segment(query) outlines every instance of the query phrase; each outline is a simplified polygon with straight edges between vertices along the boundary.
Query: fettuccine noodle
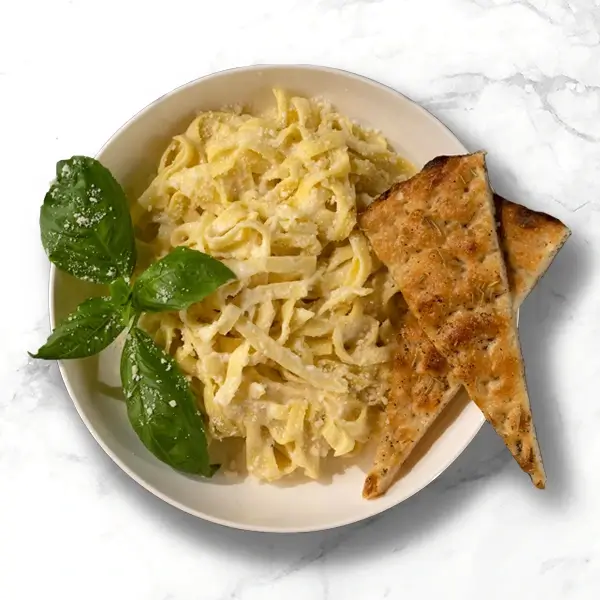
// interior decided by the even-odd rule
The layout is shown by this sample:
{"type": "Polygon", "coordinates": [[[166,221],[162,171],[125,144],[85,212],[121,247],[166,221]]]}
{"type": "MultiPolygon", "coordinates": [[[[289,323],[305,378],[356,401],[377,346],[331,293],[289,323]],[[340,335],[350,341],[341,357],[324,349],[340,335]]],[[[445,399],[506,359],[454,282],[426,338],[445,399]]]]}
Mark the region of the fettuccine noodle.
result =
{"type": "Polygon", "coordinates": [[[156,177],[133,208],[141,255],[155,261],[180,244],[205,252],[227,264],[239,278],[183,312],[146,315],[142,323],[161,346],[174,355],[198,393],[199,407],[206,415],[212,443],[233,438],[243,439],[244,464],[230,465],[269,482],[299,469],[311,478],[318,478],[323,457],[347,455],[361,447],[368,439],[388,390],[387,372],[394,335],[390,323],[390,301],[397,291],[391,278],[371,252],[365,237],[356,227],[356,212],[397,180],[407,178],[413,169],[391,150],[385,138],[348,120],[324,101],[293,97],[275,89],[276,108],[256,116],[240,109],[200,113],[183,134],[175,136],[161,158],[156,177]]]}

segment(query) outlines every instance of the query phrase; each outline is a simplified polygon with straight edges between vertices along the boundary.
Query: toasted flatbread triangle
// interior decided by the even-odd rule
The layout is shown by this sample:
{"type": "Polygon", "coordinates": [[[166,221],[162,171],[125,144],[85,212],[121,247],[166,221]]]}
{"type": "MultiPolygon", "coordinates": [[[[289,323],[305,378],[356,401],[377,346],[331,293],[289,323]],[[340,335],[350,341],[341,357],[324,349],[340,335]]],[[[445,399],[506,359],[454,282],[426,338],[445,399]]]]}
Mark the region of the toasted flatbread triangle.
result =
{"type": "MultiPolygon", "coordinates": [[[[437,351],[420,327],[416,318],[407,310],[399,317],[398,332],[398,347],[394,360],[390,395],[386,407],[386,418],[376,450],[373,466],[365,480],[363,496],[370,499],[383,495],[394,481],[403,464],[426,432],[459,390],[461,385],[453,375],[447,362],[437,351]]],[[[495,195],[496,214],[498,219],[498,234],[507,267],[507,273],[515,311],[547,269],[558,252],[570,235],[569,229],[557,219],[543,213],[533,211],[495,195]]],[[[425,169],[433,168],[441,162],[439,158],[435,163],[426,164],[425,169]]],[[[373,210],[382,210],[383,201],[373,210]]]]}
{"type": "MultiPolygon", "coordinates": [[[[537,487],[545,487],[545,476],[531,416],[507,275],[496,231],[492,193],[488,186],[484,155],[479,154],[438,159],[413,178],[394,187],[360,217],[360,223],[378,256],[389,268],[418,324],[450,367],[451,373],[446,377],[429,378],[428,387],[438,386],[437,396],[440,402],[447,402],[454,394],[452,389],[462,381],[470,395],[502,438],[523,469],[529,474],[537,487]]],[[[424,346],[426,368],[443,372],[443,367],[424,346]]],[[[515,281],[528,279],[521,272],[515,281]]],[[[537,278],[529,274],[529,281],[537,278]]]]}

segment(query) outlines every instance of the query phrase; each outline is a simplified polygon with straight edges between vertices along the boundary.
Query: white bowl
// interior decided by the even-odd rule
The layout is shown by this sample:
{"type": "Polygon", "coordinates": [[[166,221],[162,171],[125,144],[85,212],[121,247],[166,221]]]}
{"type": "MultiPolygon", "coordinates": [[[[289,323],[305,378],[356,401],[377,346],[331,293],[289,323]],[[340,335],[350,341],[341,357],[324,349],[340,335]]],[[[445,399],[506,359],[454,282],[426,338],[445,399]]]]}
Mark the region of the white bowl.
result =
{"type": "MultiPolygon", "coordinates": [[[[121,468],[145,488],[172,505],[199,517],[228,526],[255,531],[290,532],[322,530],[362,520],[398,504],[422,489],[448,467],[461,453],[481,427],[483,420],[481,412],[463,396],[452,404],[423,442],[404,474],[385,496],[376,500],[364,500],[361,495],[365,465],[351,464],[321,481],[295,480],[275,485],[261,484],[251,479],[233,479],[218,474],[211,481],[192,478],[177,472],[157,460],[145,449],[129,425],[123,403],[119,398],[118,353],[112,346],[99,356],[84,360],[65,361],[60,366],[67,389],[81,417],[98,443],[121,468]]],[[[303,96],[322,96],[332,101],[339,111],[364,124],[381,130],[399,153],[419,167],[437,155],[466,153],[466,149],[447,128],[422,108],[395,91],[363,77],[330,68],[300,66],[255,66],[224,71],[191,82],[158,99],[135,116],[110,138],[97,157],[132,194],[138,194],[146,184],[171,136],[181,132],[197,112],[239,103],[259,107],[271,101],[271,87],[278,86],[303,96]]],[[[52,326],[92,291],[90,287],[52,268],[50,287],[50,310],[52,326]]]]}

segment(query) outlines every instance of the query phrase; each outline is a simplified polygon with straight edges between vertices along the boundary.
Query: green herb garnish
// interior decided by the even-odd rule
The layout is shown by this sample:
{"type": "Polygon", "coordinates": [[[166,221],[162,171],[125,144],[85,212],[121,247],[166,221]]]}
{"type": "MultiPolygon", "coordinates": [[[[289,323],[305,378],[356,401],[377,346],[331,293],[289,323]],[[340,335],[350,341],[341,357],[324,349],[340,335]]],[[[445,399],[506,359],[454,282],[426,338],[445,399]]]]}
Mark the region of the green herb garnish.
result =
{"type": "Polygon", "coordinates": [[[119,277],[129,280],[135,266],[136,258],[133,228],[125,194],[120,185],[106,168],[93,158],[77,156],[65,161],[59,161],[56,170],[56,179],[45,197],[40,216],[40,222],[42,242],[50,260],[60,269],[80,279],[97,283],[109,284],[119,277]]]}
{"type": "Polygon", "coordinates": [[[151,265],[137,278],[133,287],[133,305],[141,311],[160,312],[167,310],[182,310],[213,292],[225,282],[230,280],[234,275],[224,264],[203,253],[181,246],[172,251],[161,260],[151,265]]]}
{"type": "Polygon", "coordinates": [[[159,312],[184,309],[201,300],[235,276],[225,265],[205,254],[188,248],[179,247],[141,273],[132,286],[131,279],[136,263],[135,240],[126,194],[110,172],[94,158],[77,156],[57,163],[57,176],[45,197],[40,216],[42,242],[50,260],[60,269],[80,279],[109,286],[110,296],[89,298],[55,328],[45,344],[31,357],[50,360],[89,357],[103,350],[125,329],[127,335],[121,359],[121,377],[130,423],[145,446],[159,459],[177,470],[210,477],[216,469],[210,464],[203,420],[187,381],[172,357],[155,344],[151,337],[135,325],[143,311],[159,312]]]}
{"type": "Polygon", "coordinates": [[[129,332],[121,358],[121,379],[127,401],[127,409],[130,422],[140,439],[160,460],[181,471],[209,476],[214,472],[210,465],[202,419],[195,405],[195,401],[187,381],[177,367],[175,361],[158,347],[147,333],[134,326],[129,332]]]}
{"type": "Polygon", "coordinates": [[[127,324],[124,318],[122,307],[115,304],[111,298],[97,297],[88,299],[79,305],[74,312],[58,324],[44,345],[31,357],[51,360],[56,359],[67,359],[88,357],[98,353],[115,340],[127,324]]]}

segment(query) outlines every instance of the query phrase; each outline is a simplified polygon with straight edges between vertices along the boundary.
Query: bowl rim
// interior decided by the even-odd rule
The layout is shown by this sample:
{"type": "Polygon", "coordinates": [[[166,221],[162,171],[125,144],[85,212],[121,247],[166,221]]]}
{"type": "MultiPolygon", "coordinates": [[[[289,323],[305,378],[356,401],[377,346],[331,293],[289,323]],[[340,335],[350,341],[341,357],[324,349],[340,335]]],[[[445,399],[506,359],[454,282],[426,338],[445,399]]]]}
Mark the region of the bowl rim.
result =
{"type": "MultiPolygon", "coordinates": [[[[373,510],[370,514],[344,518],[325,525],[283,527],[279,526],[244,524],[214,516],[192,508],[180,502],[158,489],[132,469],[112,450],[83,411],[67,375],[63,362],[58,360],[58,367],[67,392],[73,403],[79,416],[94,439],[115,464],[133,480],[143,488],[168,504],[188,514],[212,523],[243,531],[269,533],[305,533],[330,530],[370,519],[402,503],[420,492],[432,483],[447,469],[452,465],[470,444],[485,422],[485,418],[481,414],[479,423],[457,448],[433,474],[427,483],[390,502],[381,502],[385,496],[378,500],[369,500],[373,505],[373,510]]],[[[296,70],[314,70],[347,77],[374,86],[387,93],[395,95],[408,102],[426,118],[432,120],[437,127],[453,137],[466,154],[468,150],[452,131],[433,114],[404,94],[389,86],[366,76],[343,69],[315,64],[304,63],[282,64],[271,63],[258,64],[227,68],[191,80],[161,95],[134,114],[111,135],[95,154],[97,159],[119,134],[169,96],[176,94],[205,80],[226,77],[234,72],[270,71],[279,69],[296,70]]],[[[56,325],[55,287],[58,269],[51,262],[48,288],[49,294],[49,320],[52,330],[56,325]]]]}

